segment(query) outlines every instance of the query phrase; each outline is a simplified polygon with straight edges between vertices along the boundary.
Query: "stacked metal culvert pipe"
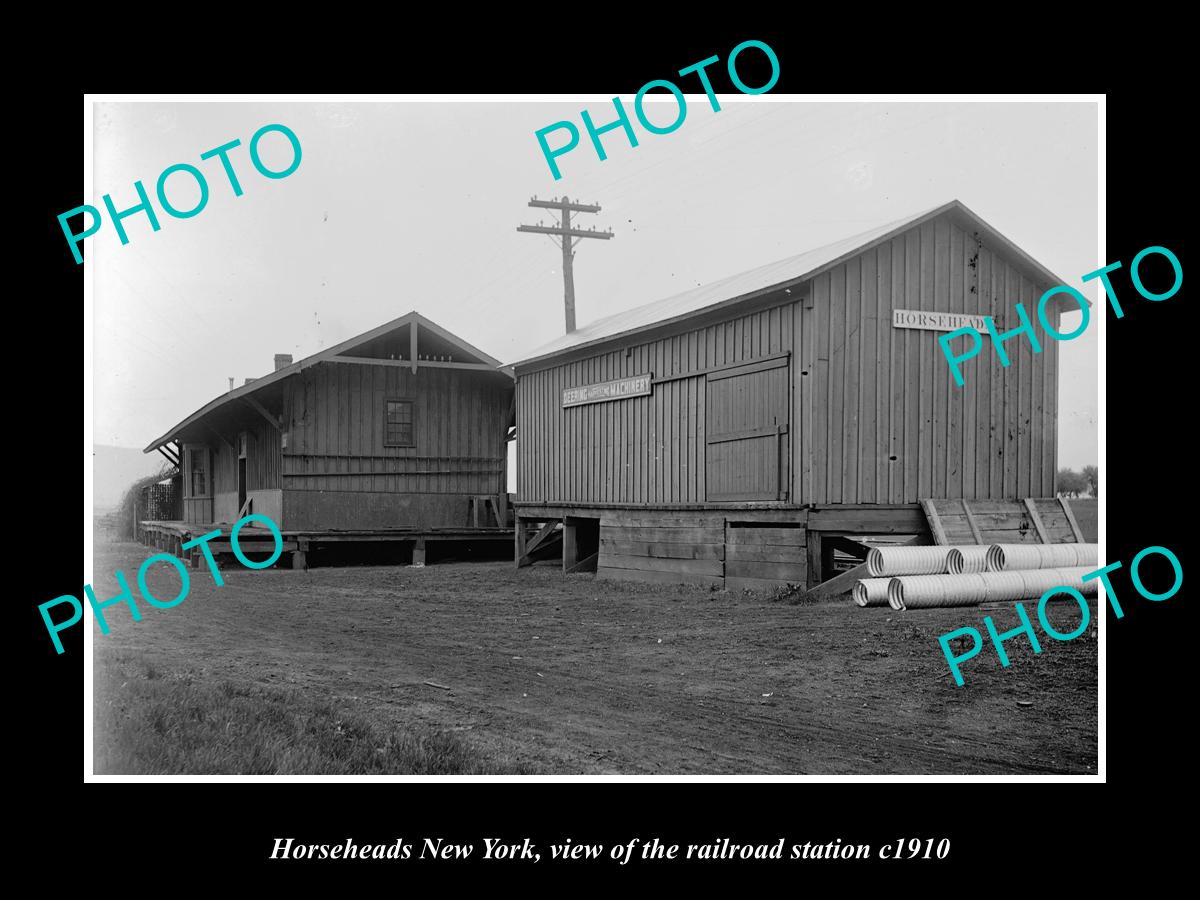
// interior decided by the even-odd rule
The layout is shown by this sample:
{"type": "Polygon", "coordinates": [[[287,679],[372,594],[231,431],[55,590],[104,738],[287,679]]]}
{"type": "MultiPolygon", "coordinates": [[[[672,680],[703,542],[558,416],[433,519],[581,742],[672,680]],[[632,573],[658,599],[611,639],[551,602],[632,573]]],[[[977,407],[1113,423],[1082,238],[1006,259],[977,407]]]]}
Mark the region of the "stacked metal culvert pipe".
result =
{"type": "Polygon", "coordinates": [[[1084,566],[1095,566],[1098,562],[1098,544],[994,544],[987,548],[987,571],[1005,571],[1084,566]]]}
{"type": "Polygon", "coordinates": [[[867,557],[867,569],[872,577],[859,580],[853,590],[853,599],[860,607],[889,605],[894,610],[922,608],[972,606],[987,602],[1036,599],[1055,587],[1072,587],[1086,597],[1097,596],[1096,580],[1085,582],[1081,578],[1098,566],[1098,544],[996,544],[991,546],[975,545],[872,548],[867,557]]]}
{"type": "Polygon", "coordinates": [[[969,548],[935,545],[933,546],[911,546],[877,547],[870,550],[867,557],[867,565],[869,574],[874,577],[890,577],[900,575],[938,574],[947,572],[947,557],[952,550],[969,548]]]}
{"type": "Polygon", "coordinates": [[[868,578],[859,580],[854,586],[852,593],[853,598],[859,607],[878,606],[889,606],[888,587],[890,579],[886,578],[868,578]]]}
{"type": "Polygon", "coordinates": [[[1043,594],[1056,587],[1072,587],[1086,597],[1097,595],[1097,580],[1084,582],[1081,577],[1094,569],[1082,567],[980,573],[964,575],[935,575],[895,577],[888,581],[888,603],[895,611],[917,608],[973,606],[988,602],[1011,601],[1040,598],[1043,594]]]}
{"type": "Polygon", "coordinates": [[[952,547],[947,557],[947,573],[956,575],[981,573],[987,571],[987,555],[990,548],[984,544],[975,546],[961,547],[952,547]]]}

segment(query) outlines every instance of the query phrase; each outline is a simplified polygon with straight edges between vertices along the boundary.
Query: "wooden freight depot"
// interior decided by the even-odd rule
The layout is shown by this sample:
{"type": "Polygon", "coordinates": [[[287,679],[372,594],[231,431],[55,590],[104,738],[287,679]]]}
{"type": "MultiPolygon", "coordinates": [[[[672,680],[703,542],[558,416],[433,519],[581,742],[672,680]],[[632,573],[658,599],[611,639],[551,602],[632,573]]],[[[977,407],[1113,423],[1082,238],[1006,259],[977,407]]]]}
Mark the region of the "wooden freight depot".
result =
{"type": "Polygon", "coordinates": [[[226,392],[152,442],[144,451],[158,451],[182,470],[182,503],[177,518],[141,522],[143,535],[175,545],[182,534],[199,535],[251,513],[267,515],[282,529],[295,565],[304,565],[308,547],[389,540],[412,545],[418,560],[427,540],[512,540],[506,485],[506,450],[513,418],[513,381],[497,361],[414,312],[293,364],[290,355],[276,355],[274,372],[226,392]]]}
{"type": "MultiPolygon", "coordinates": [[[[796,584],[814,589],[832,575],[834,552],[865,556],[862,536],[903,535],[916,542],[934,540],[921,500],[1055,500],[1059,345],[1047,337],[1036,355],[1024,336],[1008,341],[1009,367],[984,354],[965,362],[966,387],[956,387],[933,330],[906,326],[895,310],[992,317],[1000,332],[1017,326],[1013,305],[1019,301],[1034,317],[1041,293],[1061,280],[956,200],[933,210],[577,329],[513,364],[517,382],[516,564],[523,565],[561,546],[565,571],[595,567],[603,578],[701,583],[734,589],[796,584]]],[[[1047,320],[1058,327],[1060,312],[1073,306],[1059,295],[1048,305],[1047,320]]]]}

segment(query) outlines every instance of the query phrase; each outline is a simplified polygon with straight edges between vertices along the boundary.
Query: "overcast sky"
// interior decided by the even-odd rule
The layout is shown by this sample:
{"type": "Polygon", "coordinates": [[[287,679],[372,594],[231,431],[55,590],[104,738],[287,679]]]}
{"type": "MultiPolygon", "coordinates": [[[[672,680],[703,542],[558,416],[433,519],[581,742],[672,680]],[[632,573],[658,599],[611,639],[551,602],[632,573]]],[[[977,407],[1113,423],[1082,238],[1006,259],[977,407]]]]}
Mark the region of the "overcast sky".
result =
{"type": "MultiPolygon", "coordinates": [[[[584,133],[580,147],[559,159],[564,178],[555,182],[534,138],[535,130],[589,108],[597,125],[611,120],[611,101],[458,103],[106,103],[95,106],[94,206],[109,192],[118,210],[134,205],[137,178],[152,195],[159,172],[176,162],[194,163],[209,177],[209,205],[192,219],[172,219],[159,210],[161,230],[153,233],[143,214],[124,220],[131,243],[122,247],[109,221],[86,244],[88,264],[95,267],[95,441],[140,448],[226,389],[229,381],[269,373],[275,352],[302,358],[414,309],[505,363],[563,333],[561,254],[548,237],[518,233],[514,226],[546,218],[526,201],[563,194],[604,207],[580,224],[615,229],[613,241],[581,241],[574,265],[579,324],[822,245],[956,198],[1097,304],[1096,282],[1081,287],[1079,277],[1109,261],[1097,259],[1097,117],[1094,103],[816,103],[723,96],[717,113],[702,95],[688,98],[688,116],[677,132],[652,136],[639,128],[636,149],[617,130],[603,136],[609,159],[598,161],[584,133]],[[302,141],[303,162],[288,178],[269,180],[253,170],[245,146],[259,126],[287,124],[302,141]],[[230,154],[245,194],[235,198],[217,160],[200,162],[199,154],[236,138],[243,144],[230,154]]],[[[1094,322],[1083,336],[1061,345],[1059,463],[1074,468],[1097,462],[1096,332],[1094,322]]],[[[261,144],[266,164],[281,169],[291,158],[285,139],[274,133],[261,144]]],[[[197,196],[184,174],[170,179],[169,199],[186,210],[197,196]]],[[[675,106],[672,100],[650,118],[669,123],[675,106]]]]}

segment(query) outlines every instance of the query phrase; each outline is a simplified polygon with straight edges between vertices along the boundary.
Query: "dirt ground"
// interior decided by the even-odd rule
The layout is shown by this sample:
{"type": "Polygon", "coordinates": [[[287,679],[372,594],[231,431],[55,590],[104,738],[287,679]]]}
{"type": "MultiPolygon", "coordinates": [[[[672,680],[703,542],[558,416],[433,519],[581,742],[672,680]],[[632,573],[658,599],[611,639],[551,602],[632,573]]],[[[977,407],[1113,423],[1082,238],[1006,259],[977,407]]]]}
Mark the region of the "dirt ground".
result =
{"type": "MultiPolygon", "coordinates": [[[[223,568],[224,587],[215,587],[206,567],[193,571],[192,592],[181,605],[164,611],[141,603],[143,622],[133,623],[123,605],[110,608],[110,635],[94,634],[95,657],[118,654],[167,672],[298,690],[345,703],[386,728],[417,722],[458,733],[478,750],[526,761],[538,772],[650,774],[963,773],[1095,773],[1097,760],[1097,650],[1094,616],[1083,638],[1061,643],[1040,634],[1043,653],[1034,656],[1024,636],[1008,642],[1011,667],[1002,669],[990,645],[963,666],[966,685],[954,686],[936,636],[991,615],[1002,632],[1019,623],[1012,609],[862,610],[848,600],[808,606],[696,587],[614,583],[541,566],[515,571],[510,562],[463,562],[427,566],[316,568],[306,571],[223,568]]],[[[133,578],[150,551],[138,544],[96,544],[96,596],[116,594],[115,568],[133,578]]],[[[179,591],[176,573],[160,563],[147,579],[157,595],[170,599],[179,591]]],[[[1080,613],[1071,604],[1050,614],[1060,632],[1073,631],[1080,613]]]]}

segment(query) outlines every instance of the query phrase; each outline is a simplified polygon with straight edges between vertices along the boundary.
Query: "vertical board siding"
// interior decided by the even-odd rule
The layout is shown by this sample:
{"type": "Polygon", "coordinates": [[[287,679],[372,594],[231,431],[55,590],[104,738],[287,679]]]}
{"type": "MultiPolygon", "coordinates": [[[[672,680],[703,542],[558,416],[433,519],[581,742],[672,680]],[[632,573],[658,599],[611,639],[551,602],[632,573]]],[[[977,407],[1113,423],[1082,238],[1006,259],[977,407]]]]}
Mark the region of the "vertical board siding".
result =
{"type": "Polygon", "coordinates": [[[248,488],[273,487],[302,491],[344,491],[384,494],[463,494],[494,495],[506,490],[505,418],[509,408],[511,387],[502,380],[463,370],[422,367],[415,374],[403,367],[324,363],[306,370],[285,383],[284,412],[290,445],[281,452],[278,434],[265,424],[251,438],[253,467],[248,461],[248,488]],[[386,447],[386,400],[413,400],[414,447],[386,447]]]}
{"type": "Polygon", "coordinates": [[[1056,449],[1058,347],[1036,324],[1037,301],[1046,286],[1036,285],[1017,268],[946,217],[923,224],[812,279],[812,308],[801,311],[802,328],[815,332],[812,372],[804,376],[806,356],[794,368],[802,423],[812,422],[797,442],[812,473],[793,496],[795,503],[912,503],[924,498],[1009,498],[1053,496],[1056,449]],[[892,328],[893,308],[992,315],[1000,333],[1018,326],[1017,301],[1030,313],[1042,351],[1036,354],[1024,334],[1004,342],[1011,364],[1003,367],[986,334],[981,354],[961,364],[964,387],[957,386],[937,339],[942,332],[892,328]]]}
{"type": "MultiPolygon", "coordinates": [[[[781,352],[792,352],[796,328],[795,302],[786,304],[685,333],[617,349],[518,376],[518,501],[575,503],[684,504],[704,502],[707,495],[706,414],[709,388],[703,374],[653,384],[651,395],[562,408],[562,390],[651,372],[657,378],[676,376],[781,352]]],[[[790,388],[785,382],[773,398],[786,415],[790,388]]],[[[781,475],[786,490],[792,478],[786,453],[781,475]]]]}
{"type": "MultiPolygon", "coordinates": [[[[281,488],[281,446],[280,433],[268,423],[263,422],[247,431],[247,483],[246,487],[248,491],[281,488]]],[[[236,491],[237,449],[232,451],[233,463],[233,485],[231,489],[236,491]]]]}

